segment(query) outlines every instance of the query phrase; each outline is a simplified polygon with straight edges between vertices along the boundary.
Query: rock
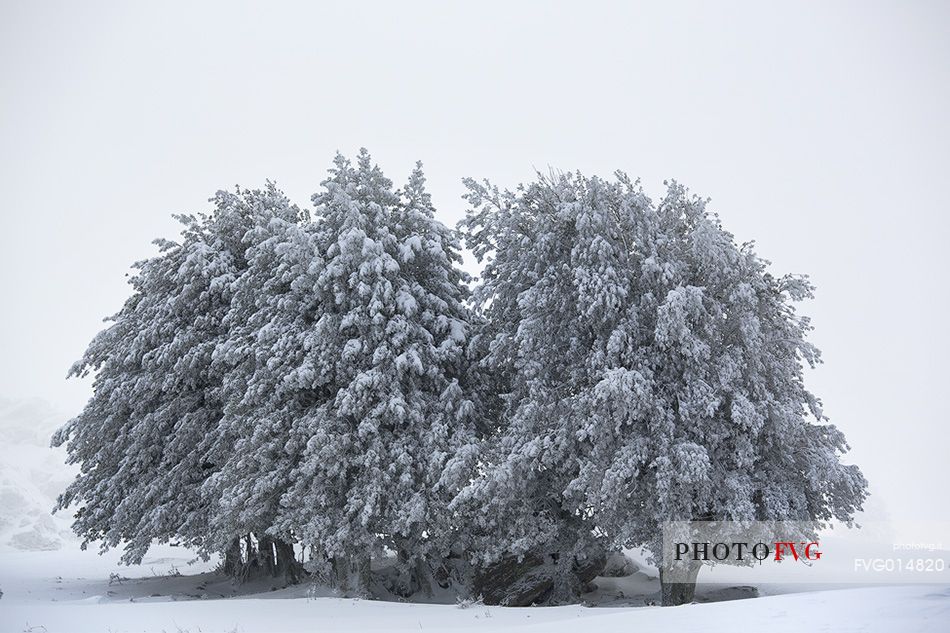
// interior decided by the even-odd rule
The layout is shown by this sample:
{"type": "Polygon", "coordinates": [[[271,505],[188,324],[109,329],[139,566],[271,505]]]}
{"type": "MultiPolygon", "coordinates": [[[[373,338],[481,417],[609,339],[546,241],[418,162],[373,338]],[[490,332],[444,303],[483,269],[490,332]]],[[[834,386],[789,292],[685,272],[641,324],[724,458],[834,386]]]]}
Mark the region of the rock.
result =
{"type": "Polygon", "coordinates": [[[606,552],[601,548],[591,548],[583,559],[575,558],[573,569],[578,578],[582,584],[586,584],[590,582],[595,578],[603,573],[607,560],[606,552]]]}
{"type": "Polygon", "coordinates": [[[521,557],[510,556],[479,570],[474,577],[474,595],[478,596],[488,605],[528,606],[547,590],[542,586],[546,584],[544,578],[538,578],[532,572],[543,565],[543,559],[535,553],[529,553],[521,557]]]}
{"type": "Polygon", "coordinates": [[[697,602],[715,602],[756,598],[760,595],[759,590],[753,586],[733,586],[705,592],[702,596],[697,597],[697,602]]]}
{"type": "Polygon", "coordinates": [[[602,573],[600,575],[606,577],[627,577],[639,571],[639,567],[622,551],[617,551],[607,555],[605,566],[602,573]]]}
{"type": "MultiPolygon", "coordinates": [[[[481,598],[486,605],[525,606],[543,602],[549,597],[554,586],[554,577],[555,567],[552,555],[530,552],[521,557],[507,557],[477,572],[474,579],[473,594],[481,598]]],[[[579,588],[584,587],[600,574],[606,562],[605,553],[600,548],[591,550],[583,559],[575,558],[572,568],[579,588]]]]}

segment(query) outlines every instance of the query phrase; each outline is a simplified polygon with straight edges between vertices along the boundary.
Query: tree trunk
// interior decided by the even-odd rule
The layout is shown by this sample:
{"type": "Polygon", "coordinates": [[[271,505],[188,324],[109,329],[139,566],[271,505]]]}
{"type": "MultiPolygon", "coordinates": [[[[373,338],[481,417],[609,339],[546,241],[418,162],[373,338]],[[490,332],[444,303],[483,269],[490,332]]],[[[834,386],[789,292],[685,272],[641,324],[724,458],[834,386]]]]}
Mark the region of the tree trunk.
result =
{"type": "Polygon", "coordinates": [[[570,603],[580,594],[581,584],[575,572],[574,557],[557,552],[549,555],[551,570],[551,588],[545,602],[554,605],[570,603]]]}
{"type": "Polygon", "coordinates": [[[432,567],[426,558],[414,557],[410,554],[412,547],[408,542],[399,542],[397,546],[397,559],[401,570],[405,575],[400,574],[401,578],[399,591],[403,594],[403,597],[408,597],[420,592],[431,597],[432,593],[432,567]]]}
{"type": "Polygon", "coordinates": [[[254,574],[254,570],[259,568],[260,562],[250,534],[246,534],[234,539],[225,554],[225,571],[239,583],[244,583],[254,574]]]}
{"type": "Polygon", "coordinates": [[[241,539],[237,536],[231,542],[225,553],[223,570],[225,574],[233,578],[238,578],[242,567],[242,556],[241,539]]]}
{"type": "Polygon", "coordinates": [[[367,554],[358,556],[334,557],[332,561],[336,588],[346,595],[360,597],[369,596],[370,574],[370,558],[367,554]]]}
{"type": "Polygon", "coordinates": [[[669,570],[660,569],[661,595],[661,606],[676,606],[690,603],[694,601],[696,581],[702,564],[691,561],[684,570],[679,570],[674,574],[669,570]],[[674,578],[679,582],[670,582],[670,577],[674,578]]]}
{"type": "Polygon", "coordinates": [[[256,550],[253,544],[252,538],[250,534],[244,536],[245,546],[245,552],[244,561],[245,571],[256,563],[256,550]]]}
{"type": "Polygon", "coordinates": [[[293,545],[280,539],[274,539],[274,546],[276,557],[276,565],[275,569],[276,575],[282,576],[289,584],[295,584],[299,582],[303,579],[304,573],[303,567],[296,557],[293,545]]]}
{"type": "Polygon", "coordinates": [[[428,597],[432,597],[432,577],[431,566],[427,560],[417,558],[412,565],[410,574],[410,587],[413,593],[421,592],[428,597]]]}
{"type": "Polygon", "coordinates": [[[258,542],[258,555],[263,573],[268,576],[275,577],[278,575],[278,569],[277,562],[275,558],[274,543],[274,539],[267,535],[262,535],[258,542]]]}

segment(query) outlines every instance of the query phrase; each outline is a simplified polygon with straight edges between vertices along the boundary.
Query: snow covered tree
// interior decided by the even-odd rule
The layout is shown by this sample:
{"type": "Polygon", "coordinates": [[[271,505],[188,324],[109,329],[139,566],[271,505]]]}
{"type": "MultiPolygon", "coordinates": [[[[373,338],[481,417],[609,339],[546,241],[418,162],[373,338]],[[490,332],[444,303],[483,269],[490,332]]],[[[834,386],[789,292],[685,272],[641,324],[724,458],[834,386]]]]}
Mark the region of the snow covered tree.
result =
{"type": "Polygon", "coordinates": [[[292,473],[293,484],[283,498],[282,528],[319,547],[332,559],[342,588],[360,593],[367,591],[370,558],[387,548],[398,552],[410,576],[408,591],[426,587],[426,569],[449,548],[444,509],[469,469],[455,464],[464,460],[473,439],[472,405],[462,383],[468,322],[465,279],[458,267],[458,245],[454,234],[435,221],[420,168],[415,171],[405,191],[397,193],[363,149],[356,167],[339,155],[321,193],[313,195],[323,266],[313,288],[319,307],[313,329],[313,366],[321,369],[320,383],[327,391],[294,428],[292,442],[306,445],[301,463],[292,473]]]}
{"type": "Polygon", "coordinates": [[[420,166],[413,172],[405,189],[397,192],[363,150],[356,168],[339,156],[322,193],[315,195],[316,217],[313,222],[271,184],[263,190],[218,193],[212,214],[180,218],[186,224],[181,243],[161,242],[161,254],[138,265],[131,298],[72,371],[77,374],[95,373],[94,395],[82,413],[63,428],[53,441],[67,444],[70,461],[82,464],[82,472],[60,499],[59,507],[80,504],[74,529],[88,541],[101,539],[103,549],[125,543],[125,562],[140,561],[151,542],[175,540],[207,554],[223,552],[227,571],[241,577],[254,566],[295,581],[301,573],[293,545],[309,546],[318,558],[333,560],[344,589],[366,592],[370,557],[388,550],[398,552],[403,592],[426,590],[459,529],[446,504],[466,482],[475,456],[475,413],[467,351],[470,315],[457,235],[436,221],[420,166]]]}
{"type": "MultiPolygon", "coordinates": [[[[124,544],[126,562],[137,562],[153,541],[178,541],[206,555],[224,551],[227,570],[239,576],[254,565],[294,581],[301,573],[294,545],[308,547],[315,557],[332,565],[342,590],[366,593],[372,556],[397,553],[400,592],[426,591],[448,574],[446,559],[464,549],[476,565],[475,584],[497,583],[510,570],[532,574],[534,585],[517,587],[522,601],[568,601],[594,575],[604,548],[647,546],[658,556],[662,526],[676,520],[796,520],[818,527],[832,520],[850,521],[866,496],[866,483],[858,468],[840,463],[848,445],[804,386],[804,367],[819,362],[819,352],[806,340],[810,325],[793,307],[813,291],[805,278],[773,275],[749,244],[738,245],[700,201],[674,182],[657,205],[622,173],[614,181],[557,174],[510,192],[467,180],[472,208],[464,224],[468,244],[486,266],[470,312],[457,234],[437,222],[420,165],[397,191],[363,149],[355,165],[339,155],[317,195],[312,220],[274,187],[217,194],[211,214],[180,217],[185,226],[180,242],[160,242],[161,254],[138,264],[131,297],[71,372],[96,375],[92,400],[54,439],[83,470],[58,501],[60,509],[78,503],[75,531],[104,549],[124,544]]],[[[663,578],[663,603],[689,601],[695,574],[685,583],[663,578]]]]}
{"type": "MultiPolygon", "coordinates": [[[[485,264],[482,283],[474,293],[484,319],[485,354],[480,363],[506,383],[496,436],[485,445],[480,476],[455,499],[454,507],[467,509],[482,537],[483,553],[490,560],[533,552],[555,552],[552,600],[567,599],[574,591],[572,569],[592,538],[609,547],[649,546],[658,557],[662,525],[673,520],[754,520],[849,521],[866,496],[866,482],[857,467],[842,464],[839,456],[848,449],[842,434],[823,418],[818,401],[803,387],[803,365],[819,362],[818,352],[806,339],[808,320],[796,314],[793,303],[810,296],[811,287],[803,277],[774,277],[749,244],[738,245],[699,200],[674,183],[656,206],[622,173],[613,182],[567,174],[550,176],[512,192],[468,181],[471,210],[464,224],[469,245],[485,264]]],[[[662,587],[665,605],[690,600],[692,583],[666,584],[662,587]]]]}
{"type": "Polygon", "coordinates": [[[69,422],[54,438],[55,445],[66,443],[70,462],[81,464],[81,473],[60,498],[58,508],[80,503],[73,529],[88,542],[101,539],[103,550],[125,543],[125,562],[139,562],[151,542],[176,540],[205,552],[215,540],[211,524],[211,504],[202,486],[223,464],[214,451],[216,431],[224,410],[223,375],[214,368],[214,350],[229,334],[225,322],[232,296],[232,285],[247,265],[245,234],[263,216],[279,215],[288,211],[284,199],[271,186],[265,191],[219,192],[213,199],[215,208],[210,215],[178,216],[184,227],[181,243],[159,240],[160,255],[137,264],[138,272],[132,278],[133,294],[107,328],[94,339],[85,355],[71,370],[72,375],[95,373],[94,394],[80,415],[69,422]]]}
{"type": "Polygon", "coordinates": [[[220,551],[242,548],[233,542],[236,534],[244,538],[244,565],[238,573],[251,574],[254,566],[294,582],[301,574],[293,548],[293,535],[275,532],[280,497],[289,486],[289,474],[299,458],[300,448],[288,443],[292,426],[303,416],[320,392],[311,367],[307,363],[308,336],[315,309],[311,286],[322,265],[306,215],[272,187],[256,199],[255,221],[244,235],[246,267],[232,285],[232,299],[223,323],[229,335],[220,339],[213,353],[213,369],[224,378],[221,391],[224,404],[223,414],[213,433],[211,459],[222,466],[204,482],[204,493],[213,503],[214,548],[220,551]]]}

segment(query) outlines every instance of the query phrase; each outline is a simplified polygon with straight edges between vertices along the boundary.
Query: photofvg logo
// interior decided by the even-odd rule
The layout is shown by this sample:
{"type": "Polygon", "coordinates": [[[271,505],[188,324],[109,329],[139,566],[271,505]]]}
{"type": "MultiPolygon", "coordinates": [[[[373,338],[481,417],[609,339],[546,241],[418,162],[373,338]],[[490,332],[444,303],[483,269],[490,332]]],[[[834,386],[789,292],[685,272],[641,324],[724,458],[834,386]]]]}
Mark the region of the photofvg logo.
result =
{"type": "Polygon", "coordinates": [[[700,566],[729,565],[739,567],[759,566],[770,563],[779,564],[789,561],[811,565],[822,559],[822,550],[816,524],[801,522],[670,522],[664,525],[662,567],[665,577],[671,582],[691,582],[700,566]]]}
{"type": "Polygon", "coordinates": [[[942,546],[950,532],[950,526],[943,524],[910,522],[866,523],[860,527],[839,525],[830,530],[811,522],[744,522],[723,521],[719,522],[668,522],[663,526],[662,560],[657,561],[666,582],[694,582],[701,568],[704,582],[750,584],[766,582],[839,583],[923,583],[950,582],[950,554],[942,546]],[[927,543],[927,547],[913,547],[906,544],[927,543]],[[899,535],[908,535],[915,540],[899,540],[899,535]]]}
{"type": "Polygon", "coordinates": [[[787,556],[795,560],[818,561],[821,557],[819,541],[775,541],[770,543],[760,542],[752,544],[744,541],[722,542],[674,542],[674,559],[678,562],[688,560],[706,562],[731,562],[741,563],[751,559],[759,561],[772,560],[782,562],[787,556]]]}

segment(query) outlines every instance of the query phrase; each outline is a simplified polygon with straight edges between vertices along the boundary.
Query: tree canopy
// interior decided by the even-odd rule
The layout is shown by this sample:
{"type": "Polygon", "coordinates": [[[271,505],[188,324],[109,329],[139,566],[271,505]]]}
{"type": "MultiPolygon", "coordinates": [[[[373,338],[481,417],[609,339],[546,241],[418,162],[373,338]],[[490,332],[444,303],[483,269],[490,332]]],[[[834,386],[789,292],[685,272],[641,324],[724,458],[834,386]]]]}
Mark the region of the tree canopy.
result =
{"type": "Polygon", "coordinates": [[[624,173],[609,179],[557,172],[511,191],[467,179],[469,211],[458,232],[439,223],[420,164],[397,190],[363,149],[354,163],[338,154],[309,211],[295,207],[275,185],[217,193],[207,214],[180,216],[183,228],[179,242],[159,240],[159,254],[136,265],[131,296],[70,372],[95,375],[92,399],[56,436],[82,471],[60,498],[59,507],[78,506],[74,528],[88,542],[124,547],[126,562],[140,561],[151,542],[179,541],[205,555],[224,553],[232,574],[251,565],[297,575],[307,547],[310,569],[334,569],[331,580],[349,591],[368,591],[371,558],[395,555],[402,592],[426,591],[460,568],[463,585],[489,566],[528,557],[550,567],[549,601],[568,600],[579,592],[593,551],[645,546],[657,553],[662,525],[671,520],[751,520],[851,521],[866,496],[866,483],[857,466],[842,463],[846,438],[823,415],[819,400],[805,388],[804,369],[821,361],[797,304],[813,292],[805,276],[775,275],[750,244],[738,244],[699,198],[674,181],[656,204],[624,173]],[[462,268],[461,239],[484,268],[475,286],[462,268]]]}

